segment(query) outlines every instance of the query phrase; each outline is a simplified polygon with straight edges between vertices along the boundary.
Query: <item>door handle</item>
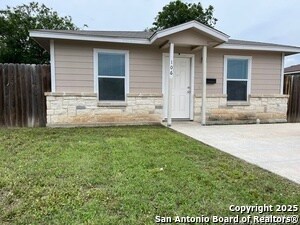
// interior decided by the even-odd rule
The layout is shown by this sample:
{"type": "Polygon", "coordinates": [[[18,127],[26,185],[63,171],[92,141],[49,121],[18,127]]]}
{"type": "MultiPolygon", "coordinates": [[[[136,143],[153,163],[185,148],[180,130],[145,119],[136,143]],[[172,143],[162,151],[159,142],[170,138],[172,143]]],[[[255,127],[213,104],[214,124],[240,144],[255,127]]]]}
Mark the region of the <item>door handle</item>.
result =
{"type": "Polygon", "coordinates": [[[188,88],[187,93],[191,93],[191,89],[189,85],[187,88],[187,90],[188,88]]]}

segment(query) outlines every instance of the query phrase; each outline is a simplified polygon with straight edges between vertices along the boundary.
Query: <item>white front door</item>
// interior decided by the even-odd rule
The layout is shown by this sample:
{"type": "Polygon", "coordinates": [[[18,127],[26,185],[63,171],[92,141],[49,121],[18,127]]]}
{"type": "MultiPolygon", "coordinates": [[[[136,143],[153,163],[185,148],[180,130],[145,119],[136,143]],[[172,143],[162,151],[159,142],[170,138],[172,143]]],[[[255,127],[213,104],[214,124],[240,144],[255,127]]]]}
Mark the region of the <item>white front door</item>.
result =
{"type": "MultiPolygon", "coordinates": [[[[191,83],[191,57],[174,57],[174,74],[173,78],[172,99],[172,118],[177,119],[189,119],[190,117],[191,83]]],[[[169,67],[169,57],[166,57],[165,75],[165,86],[164,90],[165,90],[164,96],[167,96],[168,85],[169,67]]],[[[165,118],[167,114],[165,109],[165,118]]],[[[166,106],[166,100],[164,105],[166,106]]]]}

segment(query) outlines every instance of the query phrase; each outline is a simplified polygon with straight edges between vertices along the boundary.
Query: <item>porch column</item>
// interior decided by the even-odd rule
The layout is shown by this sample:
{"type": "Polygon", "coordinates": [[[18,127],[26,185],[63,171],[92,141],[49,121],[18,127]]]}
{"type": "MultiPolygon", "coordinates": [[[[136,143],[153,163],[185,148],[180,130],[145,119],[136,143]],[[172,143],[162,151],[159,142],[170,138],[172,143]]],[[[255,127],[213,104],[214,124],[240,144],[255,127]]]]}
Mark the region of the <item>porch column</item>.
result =
{"type": "Polygon", "coordinates": [[[167,126],[169,126],[170,128],[172,121],[172,113],[171,115],[172,109],[172,83],[173,79],[174,61],[174,43],[170,43],[170,52],[169,57],[170,61],[169,66],[170,64],[169,68],[168,85],[168,93],[167,100],[168,98],[167,113],[167,126]]]}
{"type": "Polygon", "coordinates": [[[201,116],[202,114],[201,123],[202,125],[206,125],[206,88],[207,70],[207,46],[203,46],[202,51],[202,70],[203,74],[202,85],[202,107],[201,116]]]}

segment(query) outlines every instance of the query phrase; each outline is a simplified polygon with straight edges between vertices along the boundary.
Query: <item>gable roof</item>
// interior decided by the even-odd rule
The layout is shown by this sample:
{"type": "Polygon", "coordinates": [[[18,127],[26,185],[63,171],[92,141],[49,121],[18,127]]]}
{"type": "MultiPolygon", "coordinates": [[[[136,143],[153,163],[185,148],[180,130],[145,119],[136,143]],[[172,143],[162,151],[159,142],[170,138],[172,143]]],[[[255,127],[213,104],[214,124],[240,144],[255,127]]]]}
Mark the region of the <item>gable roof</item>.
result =
{"type": "Polygon", "coordinates": [[[285,74],[300,74],[300,64],[296,64],[298,65],[295,65],[285,68],[284,71],[285,74]]]}
{"type": "Polygon", "coordinates": [[[215,47],[221,49],[251,50],[283,52],[287,54],[291,54],[300,53],[300,49],[299,47],[269,43],[230,39],[228,35],[218,30],[195,21],[192,21],[162,30],[154,32],[140,31],[109,31],[75,30],[34,30],[30,31],[30,37],[34,38],[39,43],[45,47],[45,40],[56,39],[90,41],[107,42],[118,43],[139,44],[150,45],[159,39],[188,29],[193,29],[216,40],[220,44],[215,47]]]}
{"type": "Polygon", "coordinates": [[[218,30],[205,25],[197,21],[192,21],[182,24],[169,28],[157,31],[154,33],[153,34],[150,38],[151,43],[153,43],[156,39],[160,38],[176,33],[186,30],[190,29],[194,29],[203,33],[207,35],[216,39],[221,42],[227,42],[229,37],[228,35],[218,30]]]}
{"type": "Polygon", "coordinates": [[[215,29],[202,24],[196,21],[191,21],[186,23],[175,26],[167,29],[161,30],[155,32],[137,31],[96,31],[74,30],[34,30],[30,31],[30,36],[34,38],[64,39],[73,40],[99,41],[108,42],[124,43],[141,44],[151,44],[157,40],[157,39],[189,29],[194,29],[204,34],[213,38],[222,43],[223,42],[228,41],[229,36],[215,29]]]}

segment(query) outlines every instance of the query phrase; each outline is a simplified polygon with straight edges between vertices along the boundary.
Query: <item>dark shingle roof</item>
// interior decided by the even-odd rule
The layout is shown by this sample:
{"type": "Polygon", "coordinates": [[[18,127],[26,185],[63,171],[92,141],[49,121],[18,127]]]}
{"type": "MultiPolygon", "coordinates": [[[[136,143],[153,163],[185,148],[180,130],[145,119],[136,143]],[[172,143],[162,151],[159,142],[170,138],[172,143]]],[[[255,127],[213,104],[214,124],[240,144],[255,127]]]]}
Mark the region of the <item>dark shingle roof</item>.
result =
{"type": "Polygon", "coordinates": [[[265,42],[248,41],[243,40],[229,39],[227,43],[227,44],[244,45],[262,46],[266,46],[281,47],[295,47],[293,46],[285,45],[269,43],[265,42]]]}
{"type": "MultiPolygon", "coordinates": [[[[150,39],[150,38],[154,33],[155,32],[141,31],[103,31],[83,30],[38,30],[38,31],[55,33],[66,34],[72,34],[88,36],[103,37],[105,37],[110,38],[108,37],[117,38],[127,38],[146,39],[150,39]]],[[[260,46],[264,46],[285,47],[294,47],[292,46],[275,44],[271,43],[258,42],[254,41],[247,41],[243,40],[229,39],[227,43],[225,44],[245,45],[260,46]]]]}
{"type": "MultiPolygon", "coordinates": [[[[142,31],[105,31],[83,30],[48,30],[42,29],[44,30],[35,30],[33,31],[38,31],[43,33],[60,34],[65,35],[63,34],[70,35],[76,35],[84,37],[106,38],[125,39],[135,39],[138,41],[148,41],[152,38],[155,33],[156,32],[142,31]]],[[[228,39],[228,40],[229,41],[224,43],[225,46],[231,44],[237,46],[241,45],[241,48],[247,47],[264,47],[268,48],[272,47],[277,48],[275,47],[284,48],[295,48],[291,50],[285,50],[288,52],[295,53],[300,52],[300,48],[299,47],[284,45],[269,43],[250,41],[232,39],[228,39]]]]}
{"type": "Polygon", "coordinates": [[[284,69],[284,73],[292,73],[300,71],[300,64],[296,65],[294,65],[286,68],[284,69]]]}
{"type": "Polygon", "coordinates": [[[83,30],[38,30],[38,31],[55,33],[66,34],[72,34],[90,36],[101,37],[105,37],[124,38],[129,38],[146,39],[150,38],[153,34],[155,32],[137,31],[101,31],[83,30]]]}

